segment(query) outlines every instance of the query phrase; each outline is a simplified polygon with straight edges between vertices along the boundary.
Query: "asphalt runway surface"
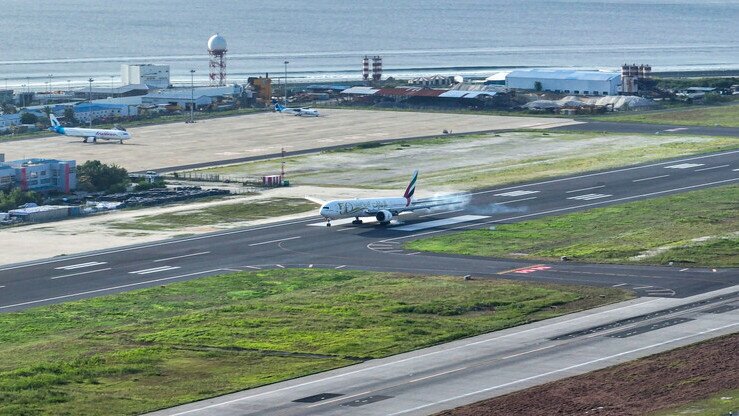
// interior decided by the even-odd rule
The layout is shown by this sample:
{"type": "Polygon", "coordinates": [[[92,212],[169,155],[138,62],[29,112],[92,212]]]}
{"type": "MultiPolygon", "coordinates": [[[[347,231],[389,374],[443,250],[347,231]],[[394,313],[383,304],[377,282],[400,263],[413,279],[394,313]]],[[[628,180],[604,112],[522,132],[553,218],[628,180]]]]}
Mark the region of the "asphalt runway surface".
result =
{"type": "MultiPolygon", "coordinates": [[[[482,227],[666,195],[709,187],[737,183],[739,179],[739,150],[736,150],[493,189],[472,193],[470,204],[452,211],[404,216],[387,227],[371,221],[359,226],[348,224],[351,220],[336,221],[328,228],[319,216],[304,219],[62,257],[0,267],[0,312],[19,310],[29,307],[96,296],[232,271],[290,267],[346,268],[363,270],[394,271],[427,274],[469,275],[474,278],[497,277],[538,281],[616,286],[633,289],[640,295],[682,297],[730,286],[739,283],[738,270],[641,266],[637,265],[596,265],[568,262],[541,264],[526,260],[491,259],[409,252],[401,248],[404,241],[450,231],[482,227]]],[[[424,180],[421,175],[418,186],[422,189],[424,180]]]]}

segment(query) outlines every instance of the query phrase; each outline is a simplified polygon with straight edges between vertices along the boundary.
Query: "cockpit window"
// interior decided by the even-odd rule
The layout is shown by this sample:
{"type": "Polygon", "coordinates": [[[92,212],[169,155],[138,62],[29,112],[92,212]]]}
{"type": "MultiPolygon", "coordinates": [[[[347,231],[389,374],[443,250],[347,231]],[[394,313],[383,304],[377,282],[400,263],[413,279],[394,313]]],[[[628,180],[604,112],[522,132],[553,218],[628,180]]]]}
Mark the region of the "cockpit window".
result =
{"type": "Polygon", "coordinates": [[[324,210],[328,210],[329,208],[329,206],[325,206],[321,209],[324,210]]]}

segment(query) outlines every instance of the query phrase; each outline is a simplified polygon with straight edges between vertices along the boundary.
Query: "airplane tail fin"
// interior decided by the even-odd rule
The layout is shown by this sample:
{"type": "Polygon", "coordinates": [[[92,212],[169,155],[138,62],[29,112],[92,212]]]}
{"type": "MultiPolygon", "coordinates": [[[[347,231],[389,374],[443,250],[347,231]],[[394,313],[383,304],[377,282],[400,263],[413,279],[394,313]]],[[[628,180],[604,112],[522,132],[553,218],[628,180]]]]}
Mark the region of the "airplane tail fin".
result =
{"type": "Polygon", "coordinates": [[[412,177],[410,182],[406,189],[406,190],[403,196],[407,201],[406,207],[410,205],[415,192],[416,183],[418,176],[418,170],[415,170],[412,177]]]}
{"type": "Polygon", "coordinates": [[[53,127],[60,127],[60,124],[58,120],[54,114],[49,114],[51,125],[53,127]]]}
{"type": "Polygon", "coordinates": [[[283,111],[285,107],[284,107],[278,103],[276,103],[274,108],[276,112],[281,112],[283,111]]]}

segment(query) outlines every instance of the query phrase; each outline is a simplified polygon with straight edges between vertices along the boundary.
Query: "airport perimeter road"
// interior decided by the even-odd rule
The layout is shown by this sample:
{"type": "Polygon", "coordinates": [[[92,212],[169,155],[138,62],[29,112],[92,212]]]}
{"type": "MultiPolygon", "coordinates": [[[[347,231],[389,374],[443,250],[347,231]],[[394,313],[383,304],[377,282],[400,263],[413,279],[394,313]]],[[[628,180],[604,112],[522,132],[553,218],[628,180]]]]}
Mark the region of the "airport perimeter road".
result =
{"type": "Polygon", "coordinates": [[[582,123],[552,128],[553,130],[576,131],[586,131],[624,133],[653,134],[691,134],[705,136],[718,136],[739,137],[739,128],[731,127],[688,126],[644,123],[626,122],[590,121],[583,119],[582,123]]]}
{"type": "MultiPolygon", "coordinates": [[[[442,232],[482,227],[666,195],[739,182],[739,150],[661,162],[475,192],[470,204],[459,210],[421,215],[402,216],[400,221],[383,228],[372,221],[359,226],[348,225],[349,220],[336,221],[330,228],[318,217],[221,232],[0,267],[0,312],[130,290],[232,271],[290,267],[344,268],[429,274],[470,275],[474,278],[499,277],[537,281],[616,286],[633,289],[641,296],[682,297],[739,284],[739,271],[735,269],[712,270],[696,268],[659,267],[631,265],[594,265],[563,262],[544,264],[523,261],[436,255],[406,251],[401,246],[405,241],[442,232]]],[[[421,176],[418,189],[422,190],[424,180],[421,176]]]]}
{"type": "Polygon", "coordinates": [[[155,412],[151,416],[335,415],[391,416],[408,415],[426,415],[533,386],[606,367],[714,337],[736,332],[739,328],[739,285],[715,292],[684,299],[644,298],[482,335],[348,367],[155,412]]]}

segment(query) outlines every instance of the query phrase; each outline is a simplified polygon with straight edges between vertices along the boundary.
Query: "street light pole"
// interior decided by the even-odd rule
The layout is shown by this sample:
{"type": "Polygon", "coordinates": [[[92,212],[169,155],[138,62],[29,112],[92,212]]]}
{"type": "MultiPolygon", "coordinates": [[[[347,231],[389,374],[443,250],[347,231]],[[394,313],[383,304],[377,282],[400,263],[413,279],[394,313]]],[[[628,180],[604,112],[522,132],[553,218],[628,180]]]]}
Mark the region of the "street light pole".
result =
{"type": "Polygon", "coordinates": [[[89,127],[91,127],[92,121],[92,111],[91,96],[92,82],[94,81],[93,77],[88,79],[89,84],[89,88],[88,103],[89,103],[88,112],[89,116],[88,117],[89,123],[89,127]]]}
{"type": "Polygon", "coordinates": [[[287,66],[289,63],[289,61],[284,61],[285,68],[284,87],[284,106],[287,107],[287,66]]]}
{"type": "Polygon", "coordinates": [[[49,74],[48,77],[49,81],[48,85],[49,83],[49,91],[50,93],[53,83],[52,85],[53,74],[49,74]]]}
{"type": "Polygon", "coordinates": [[[194,123],[194,104],[195,106],[194,97],[194,77],[195,69],[191,69],[190,71],[191,75],[191,95],[190,116],[190,123],[194,123]]]}

